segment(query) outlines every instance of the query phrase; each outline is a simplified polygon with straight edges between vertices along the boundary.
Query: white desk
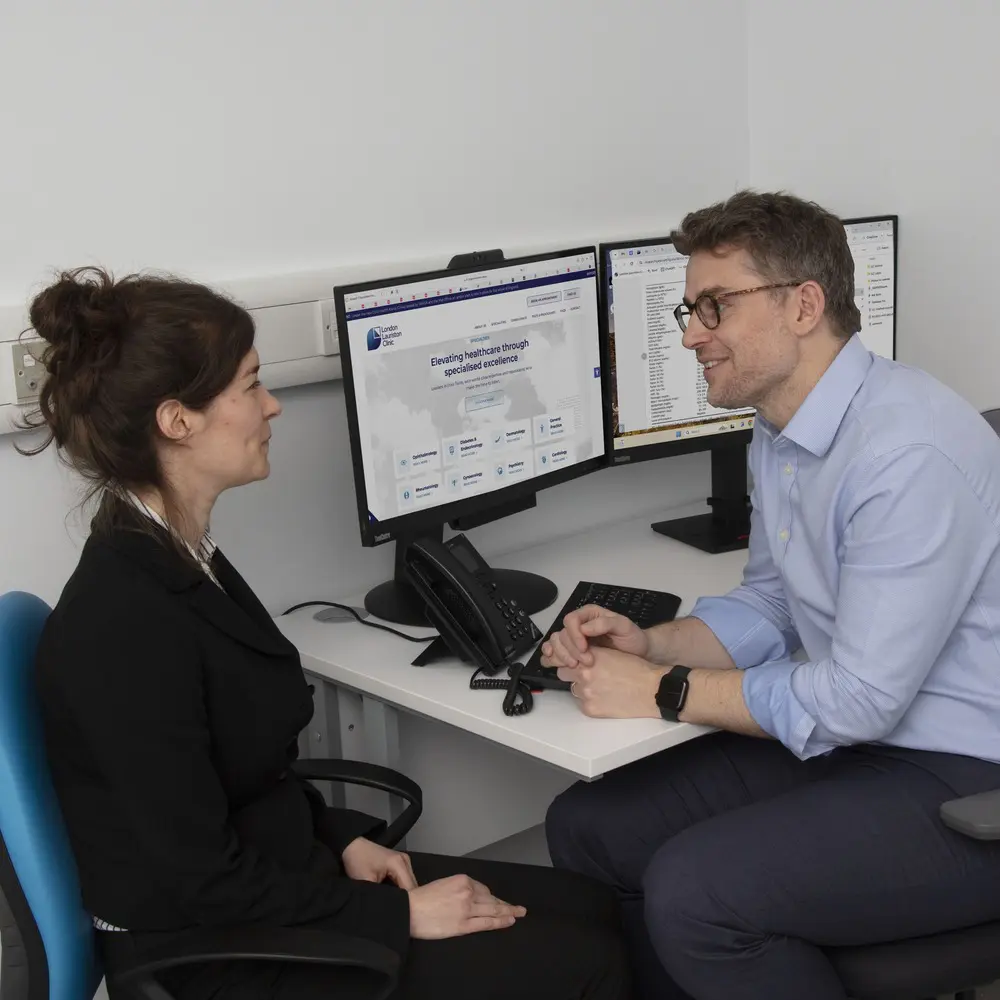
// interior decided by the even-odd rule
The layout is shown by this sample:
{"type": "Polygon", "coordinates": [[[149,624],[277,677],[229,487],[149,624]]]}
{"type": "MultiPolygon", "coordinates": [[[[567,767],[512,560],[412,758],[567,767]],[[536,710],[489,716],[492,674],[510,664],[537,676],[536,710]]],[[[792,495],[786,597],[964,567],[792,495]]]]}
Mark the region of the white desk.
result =
{"type": "MultiPolygon", "coordinates": [[[[455,814],[461,801],[469,812],[486,806],[475,804],[478,789],[488,785],[493,799],[503,798],[503,808],[492,811],[505,821],[487,825],[458,847],[484,844],[541,821],[547,800],[577,777],[593,779],[614,768],[703,734],[706,728],[657,720],[596,720],[585,717],[567,691],[545,691],[535,695],[533,712],[509,718],[501,710],[503,691],[471,691],[468,686],[472,668],[455,658],[418,668],[409,664],[422,646],[354,623],[325,623],[314,620],[315,607],[276,619],[283,632],[299,649],[305,671],[337,687],[339,700],[323,702],[338,719],[313,721],[316,738],[338,729],[340,746],[327,747],[326,752],[367,759],[400,768],[423,784],[428,799],[428,781],[446,786],[450,809],[455,814]],[[439,755],[416,746],[419,733],[428,734],[426,721],[432,720],[434,737],[446,745],[439,755]],[[545,777],[530,779],[528,757],[545,765],[545,777]],[[479,744],[484,740],[507,753],[492,755],[479,744]],[[456,730],[480,739],[456,739],[456,730]],[[468,766],[464,775],[455,758],[463,758],[468,766]]],[[[648,516],[495,558],[492,565],[538,572],[552,579],[560,589],[556,603],[533,618],[543,633],[580,579],[672,591],[683,599],[679,615],[688,612],[699,595],[723,593],[739,582],[747,551],[709,555],[652,532],[648,516]]],[[[360,607],[364,595],[355,594],[336,599],[360,607]]]]}

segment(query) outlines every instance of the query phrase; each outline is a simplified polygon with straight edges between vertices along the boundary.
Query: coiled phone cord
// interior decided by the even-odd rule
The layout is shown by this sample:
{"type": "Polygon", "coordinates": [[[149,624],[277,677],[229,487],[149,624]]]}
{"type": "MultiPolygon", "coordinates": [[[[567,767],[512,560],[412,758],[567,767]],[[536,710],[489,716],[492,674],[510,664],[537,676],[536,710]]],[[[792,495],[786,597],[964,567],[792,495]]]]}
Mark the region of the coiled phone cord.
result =
{"type": "Polygon", "coordinates": [[[503,704],[504,714],[508,716],[519,716],[530,712],[533,706],[533,696],[527,684],[521,680],[521,672],[524,666],[521,662],[509,664],[510,675],[508,680],[496,677],[481,677],[482,668],[477,668],[470,679],[470,690],[506,690],[503,704]]]}

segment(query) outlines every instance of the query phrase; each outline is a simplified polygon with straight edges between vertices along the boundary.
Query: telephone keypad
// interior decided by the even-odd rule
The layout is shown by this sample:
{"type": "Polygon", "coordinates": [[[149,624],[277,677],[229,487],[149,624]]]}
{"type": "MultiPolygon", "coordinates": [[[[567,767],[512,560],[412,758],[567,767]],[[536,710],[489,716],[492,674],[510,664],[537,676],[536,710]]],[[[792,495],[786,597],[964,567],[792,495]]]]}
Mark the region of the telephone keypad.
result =
{"type": "Polygon", "coordinates": [[[495,603],[505,621],[508,635],[512,642],[515,655],[520,655],[527,652],[537,643],[541,636],[540,632],[528,616],[526,612],[519,604],[516,599],[503,597],[495,589],[491,596],[495,597],[495,603]]]}

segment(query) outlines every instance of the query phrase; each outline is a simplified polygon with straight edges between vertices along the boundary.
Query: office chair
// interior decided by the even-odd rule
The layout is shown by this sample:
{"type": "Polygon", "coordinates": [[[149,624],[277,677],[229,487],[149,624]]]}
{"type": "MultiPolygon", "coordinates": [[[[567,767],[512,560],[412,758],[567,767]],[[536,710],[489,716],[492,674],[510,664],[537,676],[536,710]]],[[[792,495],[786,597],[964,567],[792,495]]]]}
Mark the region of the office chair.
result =
{"type": "Polygon", "coordinates": [[[982,415],[990,425],[993,430],[1000,436],[1000,408],[993,408],[988,410],[982,411],[982,415]]]}
{"type": "MultiPolygon", "coordinates": [[[[76,866],[46,760],[41,717],[34,686],[34,654],[50,609],[38,598],[20,591],[0,595],[0,937],[0,1000],[92,1000],[103,974],[90,918],[83,908],[76,866]]],[[[148,950],[109,977],[108,989],[111,1000],[173,1000],[155,978],[157,972],[185,964],[238,959],[320,963],[352,970],[350,975],[371,984],[370,1000],[382,1000],[397,987],[399,955],[374,941],[307,927],[232,927],[194,929],[162,947],[148,950]]],[[[402,813],[372,838],[392,847],[414,825],[422,810],[422,794],[415,782],[387,768],[355,761],[305,760],[295,766],[301,777],[362,784],[401,796],[408,803],[402,813]]]]}

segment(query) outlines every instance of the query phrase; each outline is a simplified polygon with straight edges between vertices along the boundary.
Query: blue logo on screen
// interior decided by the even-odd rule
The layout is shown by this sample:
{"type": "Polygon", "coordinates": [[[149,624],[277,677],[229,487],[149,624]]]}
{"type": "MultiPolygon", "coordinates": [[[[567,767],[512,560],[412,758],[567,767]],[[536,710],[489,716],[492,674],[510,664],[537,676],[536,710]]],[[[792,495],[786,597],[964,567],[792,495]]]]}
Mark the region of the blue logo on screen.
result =
{"type": "Polygon", "coordinates": [[[389,347],[394,345],[397,339],[401,334],[399,326],[395,324],[383,325],[385,324],[376,324],[367,331],[367,347],[369,351],[373,351],[377,349],[381,346],[389,347]]]}
{"type": "Polygon", "coordinates": [[[593,375],[595,379],[600,377],[600,367],[594,367],[593,371],[593,375]]]}

